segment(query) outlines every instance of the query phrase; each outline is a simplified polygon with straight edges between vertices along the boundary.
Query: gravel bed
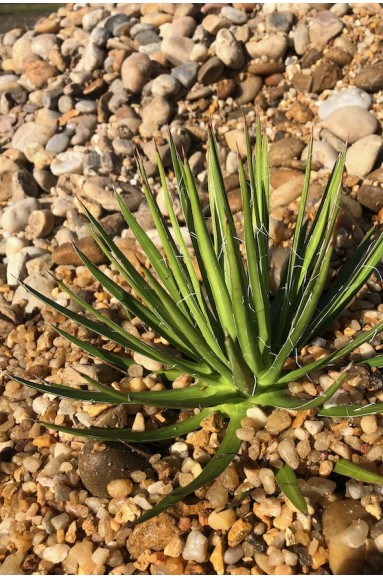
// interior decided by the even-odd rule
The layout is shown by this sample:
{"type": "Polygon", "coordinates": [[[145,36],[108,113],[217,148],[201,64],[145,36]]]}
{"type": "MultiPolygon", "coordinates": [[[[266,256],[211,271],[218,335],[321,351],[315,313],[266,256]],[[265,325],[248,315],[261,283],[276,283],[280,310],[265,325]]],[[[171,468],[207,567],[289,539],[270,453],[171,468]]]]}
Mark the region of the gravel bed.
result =
{"type": "MultiPolygon", "coordinates": [[[[165,163],[171,190],[175,189],[166,136],[169,126],[178,148],[187,151],[207,215],[206,137],[210,121],[214,124],[232,209],[241,235],[242,220],[236,151],[244,152],[243,114],[253,139],[257,114],[270,138],[271,190],[271,289],[278,285],[294,225],[310,135],[314,137],[313,170],[309,206],[313,216],[338,152],[347,144],[346,169],[333,265],[339,268],[372,223],[381,226],[383,218],[382,107],[383,92],[382,10],[380,4],[71,4],[38,21],[30,31],[18,27],[0,35],[0,389],[0,574],[88,574],[92,575],[171,574],[382,574],[383,565],[383,487],[342,478],[333,473],[334,464],[343,457],[383,474],[383,415],[351,419],[319,418],[313,410],[303,412],[251,409],[237,432],[242,444],[231,465],[211,484],[154,519],[136,527],[135,520],[178,485],[185,486],[196,477],[217,449],[226,424],[217,414],[203,421],[199,430],[170,443],[138,448],[137,454],[118,444],[96,444],[42,427],[39,421],[74,426],[132,427],[137,431],[168,425],[193,414],[140,406],[125,408],[79,402],[38,393],[15,382],[9,375],[80,387],[84,384],[78,370],[126,392],[164,389],[159,364],[136,354],[127,376],[92,359],[57,334],[51,324],[118,353],[120,347],[104,342],[41,304],[19,285],[22,279],[66,307],[77,307],[45,272],[50,270],[83,298],[145,341],[166,345],[137,318],[129,318],[80,263],[69,241],[73,240],[109,276],[123,285],[119,272],[105,262],[78,213],[81,200],[112,235],[138,272],[145,259],[121,218],[113,191],[119,190],[145,231],[158,243],[133,159],[136,147],[140,151],[163,214],[167,212],[156,169],[154,138],[165,163]],[[294,469],[309,506],[309,516],[302,515],[278,489],[273,472],[285,462],[294,469]]],[[[380,266],[330,332],[304,348],[290,364],[305,364],[343,346],[356,334],[373,326],[383,318],[382,271],[380,266]]],[[[339,393],[327,403],[383,402],[383,372],[363,366],[363,360],[383,351],[383,338],[379,335],[350,355],[353,365],[339,393]]],[[[340,366],[288,386],[294,395],[317,395],[329,388],[341,370],[340,366]]],[[[191,380],[184,375],[172,384],[173,389],[187,387],[191,380]]]]}

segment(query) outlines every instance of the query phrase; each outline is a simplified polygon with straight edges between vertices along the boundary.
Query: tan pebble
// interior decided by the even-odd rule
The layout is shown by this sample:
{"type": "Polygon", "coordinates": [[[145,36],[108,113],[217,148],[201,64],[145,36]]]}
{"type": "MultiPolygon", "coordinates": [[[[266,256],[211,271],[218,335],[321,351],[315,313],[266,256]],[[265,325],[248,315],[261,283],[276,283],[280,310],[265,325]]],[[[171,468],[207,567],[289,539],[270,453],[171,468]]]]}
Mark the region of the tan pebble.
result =
{"type": "Polygon", "coordinates": [[[52,444],[52,440],[50,434],[46,433],[35,438],[32,443],[36,446],[39,447],[45,447],[49,448],[52,444]]]}
{"type": "Polygon", "coordinates": [[[128,479],[118,479],[110,482],[107,486],[107,490],[111,497],[116,498],[123,498],[127,496],[132,492],[133,488],[133,483],[128,479]]]}
{"type": "Polygon", "coordinates": [[[230,547],[234,547],[240,544],[251,532],[253,527],[251,523],[246,519],[240,519],[235,521],[228,533],[228,543],[230,547]]]}
{"type": "Polygon", "coordinates": [[[215,530],[221,530],[225,531],[229,530],[236,520],[236,515],[233,509],[225,509],[227,510],[216,511],[218,510],[213,511],[209,516],[208,521],[209,525],[215,530]]]}
{"type": "Polygon", "coordinates": [[[369,415],[371,416],[366,416],[362,417],[360,425],[364,433],[369,434],[370,434],[374,433],[377,429],[377,419],[375,415],[369,415]]]}
{"type": "Polygon", "coordinates": [[[222,575],[225,573],[224,554],[224,547],[223,540],[224,539],[220,538],[214,549],[213,553],[210,557],[210,561],[215,571],[218,575],[222,575]]]}

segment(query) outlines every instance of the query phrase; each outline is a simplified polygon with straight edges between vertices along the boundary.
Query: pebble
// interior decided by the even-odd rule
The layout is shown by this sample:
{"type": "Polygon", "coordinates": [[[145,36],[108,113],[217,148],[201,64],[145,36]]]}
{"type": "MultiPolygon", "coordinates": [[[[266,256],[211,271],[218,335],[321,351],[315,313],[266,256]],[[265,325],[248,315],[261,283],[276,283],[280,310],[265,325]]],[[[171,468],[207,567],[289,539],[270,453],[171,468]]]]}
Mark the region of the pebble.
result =
{"type": "Polygon", "coordinates": [[[238,105],[242,106],[254,100],[261,90],[263,85],[263,79],[259,76],[250,76],[244,80],[245,81],[240,82],[235,91],[233,96],[238,105]]]}
{"type": "Polygon", "coordinates": [[[280,442],[278,446],[278,452],[281,458],[294,470],[298,468],[300,463],[299,457],[296,450],[294,442],[291,438],[287,437],[280,442]]]}
{"type": "Polygon", "coordinates": [[[265,427],[268,432],[272,435],[276,435],[282,431],[290,427],[291,423],[291,418],[286,410],[280,409],[275,410],[268,416],[265,427]]]}
{"type": "MultiPolygon", "coordinates": [[[[180,532],[173,517],[166,513],[162,513],[153,519],[135,526],[132,532],[129,536],[126,542],[126,546],[131,556],[135,559],[139,557],[141,553],[150,549],[156,551],[162,550],[174,539],[178,538],[180,532]]],[[[207,550],[207,539],[201,534],[206,541],[206,548],[205,553],[207,550]]]]}
{"type": "Polygon", "coordinates": [[[174,19],[171,25],[171,36],[188,37],[192,37],[195,30],[197,24],[195,20],[192,16],[186,16],[188,15],[177,18],[174,19]]]}
{"type": "Polygon", "coordinates": [[[383,146],[382,137],[377,135],[369,135],[356,141],[348,150],[346,156],[346,166],[347,170],[350,175],[356,175],[360,177],[364,177],[373,170],[383,146]]]}
{"type": "Polygon", "coordinates": [[[177,66],[183,64],[184,64],[190,60],[190,55],[194,47],[194,43],[192,39],[185,37],[173,36],[162,39],[161,47],[161,51],[165,58],[169,60],[173,64],[177,66]]]}
{"type": "Polygon", "coordinates": [[[272,191],[270,197],[270,206],[272,210],[276,209],[276,208],[285,206],[289,204],[296,199],[301,195],[304,179],[303,175],[294,176],[289,180],[272,191]]]}
{"type": "Polygon", "coordinates": [[[221,29],[217,34],[215,44],[216,56],[229,68],[237,70],[242,68],[245,63],[245,56],[241,46],[237,41],[233,33],[227,29],[221,29]]]}
{"type": "Polygon", "coordinates": [[[332,62],[327,61],[323,61],[315,67],[312,76],[312,80],[311,91],[317,94],[319,94],[326,90],[334,88],[342,75],[341,70],[337,65],[332,62]]]}
{"type": "Polygon", "coordinates": [[[236,520],[236,515],[234,509],[225,509],[221,510],[216,510],[211,513],[208,518],[208,524],[215,530],[220,530],[225,531],[229,530],[236,520]]]}
{"type": "Polygon", "coordinates": [[[269,162],[271,167],[276,167],[281,166],[288,167],[294,159],[300,156],[305,146],[303,142],[298,139],[294,137],[287,137],[287,138],[276,141],[270,144],[269,157],[269,162]]]}
{"type": "Polygon", "coordinates": [[[364,137],[372,134],[376,132],[378,125],[376,117],[365,109],[358,106],[345,106],[334,111],[325,119],[324,123],[327,128],[339,138],[351,144],[364,137]]]}
{"type": "Polygon", "coordinates": [[[194,83],[197,77],[198,71],[198,64],[195,62],[187,62],[187,63],[174,67],[171,72],[171,75],[179,81],[181,85],[185,88],[190,88],[194,83]]]}
{"type": "Polygon", "coordinates": [[[101,442],[90,440],[84,445],[78,462],[80,479],[86,488],[92,495],[106,498],[110,496],[108,489],[110,483],[116,480],[121,480],[129,478],[132,472],[138,470],[142,470],[149,467],[149,463],[143,455],[123,444],[118,442],[101,442]]]}
{"type": "Polygon", "coordinates": [[[152,137],[157,130],[168,122],[173,114],[173,107],[166,99],[160,96],[155,96],[150,102],[143,107],[141,112],[143,123],[140,127],[140,133],[148,138],[152,137]],[[145,134],[143,134],[143,125],[145,125],[145,134]]]}
{"type": "Polygon", "coordinates": [[[221,76],[224,69],[224,65],[221,59],[217,57],[211,57],[202,65],[198,72],[197,81],[205,85],[212,84],[218,80],[221,76]]]}
{"type": "Polygon", "coordinates": [[[236,564],[243,557],[244,551],[243,553],[243,549],[240,545],[236,547],[228,547],[225,552],[224,555],[224,560],[225,564],[236,564]]]}
{"type": "Polygon", "coordinates": [[[321,120],[325,120],[335,111],[346,106],[356,106],[364,109],[369,110],[372,100],[368,93],[356,87],[350,87],[335,94],[323,102],[319,103],[318,115],[321,120]]]}
{"type": "Polygon", "coordinates": [[[123,498],[127,496],[132,493],[133,487],[133,483],[128,479],[120,479],[116,480],[112,480],[107,486],[108,493],[111,497],[119,499],[119,498],[123,498]]]}
{"type": "Polygon", "coordinates": [[[342,22],[339,17],[329,10],[322,10],[317,12],[317,13],[312,19],[309,26],[309,38],[314,47],[321,49],[327,46],[330,40],[339,35],[345,25],[342,22]]]}
{"type": "Polygon", "coordinates": [[[49,152],[56,154],[62,153],[62,152],[66,151],[69,146],[71,138],[68,133],[63,132],[63,133],[56,134],[51,137],[47,143],[45,148],[49,152]]]}
{"type": "Polygon", "coordinates": [[[50,522],[51,522],[52,526],[57,530],[61,529],[65,529],[69,526],[70,522],[70,518],[68,514],[65,512],[53,517],[50,522]]]}
{"type": "Polygon", "coordinates": [[[246,48],[251,58],[260,58],[265,57],[268,59],[276,61],[284,56],[287,49],[288,42],[285,35],[277,34],[271,34],[259,41],[251,40],[246,43],[246,48]]]}
{"type": "Polygon", "coordinates": [[[221,11],[221,15],[228,20],[234,24],[239,25],[245,24],[247,21],[247,17],[246,13],[242,10],[233,7],[228,5],[222,7],[221,11]]]}
{"type": "Polygon", "coordinates": [[[58,176],[68,174],[83,174],[84,166],[84,154],[81,152],[71,151],[68,151],[57,154],[55,158],[51,163],[50,168],[53,175],[58,176]]]}
{"type": "Polygon", "coordinates": [[[365,520],[358,519],[342,532],[341,537],[342,542],[347,546],[354,549],[362,547],[365,543],[369,532],[369,526],[365,520]]]}
{"type": "Polygon", "coordinates": [[[124,60],[121,69],[121,78],[123,86],[125,89],[134,94],[139,94],[146,83],[150,75],[152,66],[150,59],[146,54],[138,53],[133,53],[124,60]]]}
{"type": "Polygon", "coordinates": [[[4,230],[10,233],[16,233],[24,230],[28,223],[30,213],[35,210],[39,209],[40,204],[37,199],[30,197],[11,205],[5,209],[1,218],[1,225],[4,230]]]}
{"type": "Polygon", "coordinates": [[[62,562],[67,557],[70,547],[69,545],[65,544],[57,544],[55,545],[46,547],[43,552],[43,559],[53,563],[58,564],[62,562]]]}
{"type": "Polygon", "coordinates": [[[41,209],[37,210],[34,210],[30,213],[27,226],[25,230],[27,238],[31,239],[35,239],[39,238],[46,237],[51,233],[54,227],[55,223],[55,218],[51,211],[47,209],[41,209]]]}
{"type": "Polygon", "coordinates": [[[363,185],[359,189],[357,193],[357,199],[360,204],[375,213],[378,213],[383,207],[383,189],[381,186],[363,185]]]}
{"type": "Polygon", "coordinates": [[[374,93],[383,90],[383,62],[381,61],[374,64],[363,66],[360,72],[355,76],[354,81],[355,85],[369,93],[374,93]]]}
{"type": "MultiPolygon", "coordinates": [[[[326,141],[314,141],[312,151],[312,163],[319,164],[326,169],[331,170],[336,162],[338,155],[337,151],[326,141]]],[[[307,159],[308,147],[304,147],[306,148],[302,151],[301,160],[306,161],[307,159]]]]}
{"type": "Polygon", "coordinates": [[[55,127],[44,124],[37,124],[33,122],[27,122],[29,123],[22,124],[16,131],[12,139],[12,147],[21,152],[24,153],[29,145],[39,145],[45,146],[49,140],[55,133],[55,127]]]}
{"type": "Polygon", "coordinates": [[[190,560],[201,563],[205,561],[207,556],[208,546],[208,538],[201,533],[200,531],[196,530],[192,530],[188,535],[186,541],[185,546],[182,552],[182,557],[186,560],[190,560]]]}
{"type": "Polygon", "coordinates": [[[180,88],[180,84],[178,80],[174,76],[167,74],[162,74],[155,78],[152,83],[151,88],[153,96],[161,96],[165,97],[172,96],[178,93],[180,88]]]}
{"type": "Polygon", "coordinates": [[[371,415],[369,416],[365,416],[361,418],[361,422],[360,424],[362,429],[364,433],[369,434],[375,433],[378,427],[376,415],[371,415]]]}
{"type": "MultiPolygon", "coordinates": [[[[71,242],[67,242],[54,249],[52,256],[53,262],[59,265],[83,265],[83,264],[80,258],[77,254],[71,242]]],[[[106,263],[108,260],[91,236],[81,238],[76,242],[76,246],[96,265],[106,263]]]]}

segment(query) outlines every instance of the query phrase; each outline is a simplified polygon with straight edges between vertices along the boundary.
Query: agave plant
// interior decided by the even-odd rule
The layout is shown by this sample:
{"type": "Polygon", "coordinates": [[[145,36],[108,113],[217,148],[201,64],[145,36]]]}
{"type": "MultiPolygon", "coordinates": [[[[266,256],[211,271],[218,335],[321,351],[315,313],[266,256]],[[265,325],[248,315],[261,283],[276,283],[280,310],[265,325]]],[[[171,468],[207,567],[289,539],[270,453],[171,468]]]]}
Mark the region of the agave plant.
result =
{"type": "MultiPolygon", "coordinates": [[[[348,262],[328,285],[335,230],[340,203],[345,151],[340,153],[315,216],[311,221],[305,214],[310,180],[311,145],[291,249],[281,284],[274,297],[269,290],[269,175],[266,138],[257,123],[255,150],[251,146],[247,129],[247,173],[242,158],[237,158],[243,208],[243,240],[238,236],[225,189],[214,132],[210,131],[207,165],[211,223],[209,232],[188,160],[179,156],[170,138],[172,159],[183,215],[199,269],[197,273],[176,217],[162,162],[157,154],[159,172],[172,231],[159,210],[141,160],[137,158],[145,195],[164,250],[159,251],[135,219],[121,198],[117,197],[123,216],[151,265],[140,275],[90,212],[83,207],[94,239],[126,283],[120,286],[99,269],[77,248],[78,255],[97,281],[130,312],[174,347],[161,349],[132,335],[98,310],[93,308],[62,283],[57,283],[86,313],[73,312],[29,287],[29,291],[55,310],[106,340],[113,341],[127,351],[123,356],[84,341],[56,327],[58,333],[89,354],[125,372],[133,362],[128,353],[137,352],[163,364],[162,377],[169,387],[162,391],[127,393],[84,376],[91,389],[83,390],[57,384],[37,383],[14,377],[18,382],[43,392],[80,400],[116,404],[143,404],[160,408],[195,409],[194,415],[172,425],[141,432],[124,429],[91,428],[77,429],[50,424],[44,426],[66,433],[106,441],[117,440],[129,443],[154,442],[181,436],[199,428],[201,421],[213,412],[218,412],[228,421],[225,435],[219,448],[195,480],[185,487],[178,487],[137,521],[147,520],[213,480],[226,468],[241,447],[236,432],[248,410],[254,406],[298,411],[319,408],[337,392],[348,374],[344,370],[329,389],[310,400],[289,396],[288,384],[346,359],[351,352],[383,331],[383,321],[358,335],[347,345],[303,366],[290,367],[302,347],[324,333],[366,282],[383,256],[383,234],[377,235],[372,228],[364,237],[348,262]],[[192,376],[193,384],[182,389],[171,389],[172,380],[184,374],[192,376]]],[[[307,513],[307,506],[293,470],[286,464],[275,473],[280,487],[299,510],[307,513]]],[[[383,403],[371,404],[334,406],[319,410],[321,416],[358,417],[383,411],[383,403]]],[[[341,458],[334,468],[336,472],[364,481],[383,483],[383,478],[341,458]]],[[[383,355],[363,361],[373,367],[383,366],[383,355]]]]}

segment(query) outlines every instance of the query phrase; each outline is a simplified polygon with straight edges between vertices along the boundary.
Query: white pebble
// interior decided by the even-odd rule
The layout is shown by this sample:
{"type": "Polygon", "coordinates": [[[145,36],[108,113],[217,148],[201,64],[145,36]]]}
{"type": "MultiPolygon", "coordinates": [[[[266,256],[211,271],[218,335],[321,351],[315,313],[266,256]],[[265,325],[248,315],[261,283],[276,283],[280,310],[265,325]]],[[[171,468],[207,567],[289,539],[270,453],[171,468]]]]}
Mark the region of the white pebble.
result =
{"type": "Polygon", "coordinates": [[[276,491],[276,487],[275,476],[272,470],[268,468],[261,468],[259,471],[259,478],[263,486],[266,493],[268,494],[272,494],[276,491]]]}
{"type": "Polygon", "coordinates": [[[269,517],[278,517],[281,513],[281,502],[276,498],[266,498],[261,501],[259,508],[259,513],[269,517]]]}
{"type": "Polygon", "coordinates": [[[259,407],[255,406],[250,408],[246,411],[246,415],[252,419],[258,427],[260,429],[264,427],[266,423],[267,419],[267,416],[259,407]]]}
{"type": "Polygon", "coordinates": [[[225,552],[224,556],[224,560],[225,564],[234,564],[236,563],[242,558],[243,554],[243,550],[241,546],[236,546],[238,547],[229,547],[225,552]]]}
{"type": "Polygon", "coordinates": [[[185,546],[182,553],[182,557],[186,560],[190,560],[201,563],[205,561],[207,555],[208,545],[208,539],[200,531],[196,530],[192,530],[189,534],[186,541],[185,546]]]}
{"type": "Polygon", "coordinates": [[[310,434],[310,435],[314,436],[320,432],[323,428],[324,427],[324,423],[320,421],[312,420],[306,420],[304,424],[304,425],[306,429],[310,434]]]}
{"type": "Polygon", "coordinates": [[[28,456],[23,459],[23,467],[29,472],[33,473],[37,472],[41,464],[41,460],[31,456],[28,456]]]}
{"type": "Polygon", "coordinates": [[[312,489],[317,493],[322,496],[327,496],[335,491],[337,485],[334,481],[324,478],[317,476],[312,476],[308,481],[308,486],[312,489]]]}
{"type": "Polygon", "coordinates": [[[286,438],[280,442],[278,446],[278,452],[281,458],[294,470],[298,468],[299,464],[299,457],[296,450],[294,442],[291,438],[286,438]]]}
{"type": "Polygon", "coordinates": [[[51,519],[51,523],[53,527],[57,530],[60,529],[64,529],[68,527],[70,522],[70,518],[66,512],[63,512],[63,513],[56,516],[51,519]]]}
{"type": "Polygon", "coordinates": [[[351,548],[358,548],[364,545],[369,532],[369,526],[366,521],[360,519],[356,521],[342,532],[341,537],[342,542],[351,548]]]}
{"type": "Polygon", "coordinates": [[[47,560],[55,564],[61,563],[67,557],[70,547],[66,544],[55,544],[57,545],[46,547],[42,555],[43,559],[47,560]]]}
{"type": "Polygon", "coordinates": [[[170,446],[170,453],[178,455],[182,458],[186,458],[188,455],[188,447],[186,443],[184,442],[176,442],[170,446]]]}
{"type": "Polygon", "coordinates": [[[151,494],[155,495],[157,494],[162,495],[166,495],[172,492],[173,488],[171,483],[170,482],[166,484],[162,481],[158,481],[148,486],[147,491],[151,494]]]}
{"type": "Polygon", "coordinates": [[[110,554],[109,550],[106,548],[104,548],[98,547],[92,555],[92,560],[95,564],[100,565],[106,564],[105,563],[108,558],[110,554]]]}

